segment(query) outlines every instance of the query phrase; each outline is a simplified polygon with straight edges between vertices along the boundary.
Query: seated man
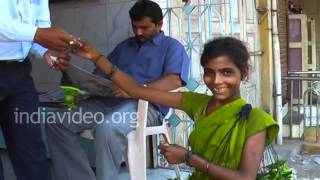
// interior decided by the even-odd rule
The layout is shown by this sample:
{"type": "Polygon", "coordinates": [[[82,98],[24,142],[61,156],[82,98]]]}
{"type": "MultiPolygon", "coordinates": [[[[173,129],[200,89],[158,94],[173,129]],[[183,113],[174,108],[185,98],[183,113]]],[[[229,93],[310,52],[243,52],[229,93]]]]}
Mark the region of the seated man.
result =
{"type": "MultiPolygon", "coordinates": [[[[101,180],[117,180],[124,150],[127,145],[127,140],[126,135],[136,128],[136,120],[137,100],[131,98],[122,90],[114,86],[114,97],[94,98],[80,102],[77,109],[71,112],[66,110],[60,112],[59,117],[64,117],[60,123],[47,123],[46,130],[48,141],[52,159],[54,173],[56,180],[92,180],[96,179],[101,180]],[[86,129],[92,129],[95,140],[96,162],[96,177],[91,169],[88,161],[78,141],[78,134],[86,129]],[[83,113],[81,119],[69,119],[75,117],[75,113],[83,113]],[[101,119],[96,118],[102,113],[101,119]],[[71,113],[71,116],[61,113],[71,113]],[[86,113],[92,113],[90,116],[86,113]]],[[[176,40],[166,36],[161,30],[163,15],[159,5],[154,2],[147,0],[142,0],[135,3],[129,12],[135,37],[129,38],[118,45],[108,57],[111,61],[141,84],[145,84],[150,87],[161,90],[166,91],[172,90],[184,85],[187,81],[189,69],[189,60],[183,46],[176,40]]],[[[169,109],[154,104],[149,106],[148,113],[148,126],[159,125],[163,116],[169,109]]],[[[99,70],[96,70],[97,73],[103,73],[99,70]]]]}

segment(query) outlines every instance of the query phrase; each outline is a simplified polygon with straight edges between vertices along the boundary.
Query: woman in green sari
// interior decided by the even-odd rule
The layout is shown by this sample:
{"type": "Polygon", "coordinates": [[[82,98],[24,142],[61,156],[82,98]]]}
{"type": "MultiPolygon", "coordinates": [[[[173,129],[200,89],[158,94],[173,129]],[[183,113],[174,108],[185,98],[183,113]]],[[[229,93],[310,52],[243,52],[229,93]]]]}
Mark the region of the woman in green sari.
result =
{"type": "Polygon", "coordinates": [[[84,42],[82,47],[74,50],[75,54],[93,61],[96,65],[106,73],[110,75],[112,81],[133,98],[141,98],[156,103],[165,105],[185,111],[195,122],[195,128],[188,139],[192,150],[186,149],[177,145],[169,144],[164,144],[160,145],[161,152],[171,164],[176,164],[184,162],[196,169],[190,178],[195,180],[218,179],[255,179],[261,160],[265,146],[271,143],[277,135],[279,127],[272,117],[259,108],[251,108],[240,95],[240,82],[247,79],[249,67],[249,54],[242,42],[234,38],[228,37],[213,40],[205,45],[201,58],[201,64],[204,69],[204,73],[203,78],[206,85],[212,92],[212,96],[189,92],[174,92],[174,93],[159,91],[140,85],[127,75],[109,62],[107,58],[103,56],[93,47],[89,43],[84,42]]]}

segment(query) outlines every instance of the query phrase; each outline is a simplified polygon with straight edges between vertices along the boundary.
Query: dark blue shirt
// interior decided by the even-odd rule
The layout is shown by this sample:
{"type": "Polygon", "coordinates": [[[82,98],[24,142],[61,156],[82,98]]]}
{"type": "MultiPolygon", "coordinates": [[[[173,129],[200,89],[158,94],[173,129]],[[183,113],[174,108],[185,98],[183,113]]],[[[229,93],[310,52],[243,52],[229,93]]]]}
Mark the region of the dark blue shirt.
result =
{"type": "MultiPolygon", "coordinates": [[[[108,59],[120,69],[125,72],[138,82],[141,84],[146,84],[153,81],[157,80],[166,75],[173,74],[177,74],[181,77],[183,85],[185,85],[188,79],[189,71],[189,59],[187,55],[183,46],[176,40],[170,37],[166,36],[161,31],[159,34],[151,39],[140,46],[139,45],[134,37],[132,37],[122,42],[109,54],[108,59]]],[[[160,107],[162,113],[167,113],[167,108],[160,107]]],[[[98,74],[101,74],[101,70],[97,70],[98,74]]]]}

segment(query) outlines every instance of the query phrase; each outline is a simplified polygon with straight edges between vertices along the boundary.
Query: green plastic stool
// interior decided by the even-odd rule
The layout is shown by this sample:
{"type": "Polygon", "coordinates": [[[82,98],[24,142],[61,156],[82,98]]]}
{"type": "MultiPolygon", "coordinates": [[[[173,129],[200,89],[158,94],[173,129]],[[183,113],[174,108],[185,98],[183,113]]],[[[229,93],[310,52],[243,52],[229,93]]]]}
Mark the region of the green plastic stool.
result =
{"type": "Polygon", "coordinates": [[[70,86],[61,86],[59,87],[63,90],[64,94],[64,101],[63,105],[70,109],[72,109],[76,108],[76,106],[74,102],[74,97],[79,95],[83,95],[87,94],[83,91],[76,87],[70,86]]]}

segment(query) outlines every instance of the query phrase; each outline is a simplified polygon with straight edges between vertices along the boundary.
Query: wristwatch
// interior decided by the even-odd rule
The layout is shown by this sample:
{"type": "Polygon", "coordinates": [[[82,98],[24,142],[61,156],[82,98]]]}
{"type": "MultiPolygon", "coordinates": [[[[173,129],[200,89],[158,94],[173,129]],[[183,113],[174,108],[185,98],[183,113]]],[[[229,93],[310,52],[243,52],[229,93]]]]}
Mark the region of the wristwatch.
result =
{"type": "Polygon", "coordinates": [[[112,64],[111,72],[107,75],[110,77],[112,77],[114,73],[118,70],[118,67],[114,64],[112,64]]]}

